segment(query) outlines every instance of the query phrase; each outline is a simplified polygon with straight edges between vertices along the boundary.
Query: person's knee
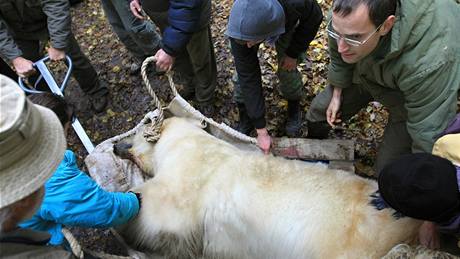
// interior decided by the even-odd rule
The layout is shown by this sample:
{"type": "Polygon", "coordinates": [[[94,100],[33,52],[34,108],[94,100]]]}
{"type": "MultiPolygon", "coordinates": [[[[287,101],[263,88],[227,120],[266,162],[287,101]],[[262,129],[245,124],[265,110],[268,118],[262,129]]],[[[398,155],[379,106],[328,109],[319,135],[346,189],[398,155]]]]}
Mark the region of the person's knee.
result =
{"type": "Polygon", "coordinates": [[[287,99],[288,100],[301,100],[304,94],[303,89],[303,84],[300,77],[300,74],[299,74],[295,72],[291,72],[283,71],[285,72],[278,71],[278,75],[280,82],[280,91],[283,97],[287,99]]]}
{"type": "Polygon", "coordinates": [[[378,176],[380,171],[388,164],[394,161],[400,157],[400,156],[412,153],[412,139],[408,133],[406,128],[406,124],[403,120],[403,122],[393,123],[388,124],[385,129],[383,140],[379,147],[376,162],[374,168],[376,172],[376,176],[378,176]]]}
{"type": "Polygon", "coordinates": [[[308,110],[306,117],[307,120],[312,122],[321,121],[326,121],[326,112],[329,102],[324,96],[318,95],[313,100],[308,110]]]}

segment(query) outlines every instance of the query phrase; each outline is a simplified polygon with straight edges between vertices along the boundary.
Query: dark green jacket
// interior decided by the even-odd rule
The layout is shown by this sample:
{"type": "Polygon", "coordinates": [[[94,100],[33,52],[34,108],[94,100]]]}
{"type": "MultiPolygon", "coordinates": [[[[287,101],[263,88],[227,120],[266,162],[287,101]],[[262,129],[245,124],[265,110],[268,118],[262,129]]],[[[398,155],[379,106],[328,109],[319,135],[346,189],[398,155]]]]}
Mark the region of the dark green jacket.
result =
{"type": "Polygon", "coordinates": [[[68,0],[0,0],[0,54],[6,58],[11,60],[22,55],[22,51],[18,47],[13,39],[36,40],[45,40],[49,37],[51,42],[51,46],[58,49],[65,49],[71,30],[71,20],[68,0]]]}
{"type": "Polygon", "coordinates": [[[412,152],[430,152],[437,135],[445,129],[449,121],[455,116],[456,108],[457,93],[460,87],[460,30],[458,24],[460,20],[460,5],[454,0],[402,0],[396,11],[396,21],[390,34],[381,39],[376,49],[364,59],[355,64],[345,64],[337,51],[337,43],[334,39],[329,39],[331,61],[328,78],[331,85],[344,88],[356,83],[371,93],[377,102],[384,91],[398,91],[403,98],[400,111],[406,121],[408,132],[413,140],[412,147],[412,152]]]}

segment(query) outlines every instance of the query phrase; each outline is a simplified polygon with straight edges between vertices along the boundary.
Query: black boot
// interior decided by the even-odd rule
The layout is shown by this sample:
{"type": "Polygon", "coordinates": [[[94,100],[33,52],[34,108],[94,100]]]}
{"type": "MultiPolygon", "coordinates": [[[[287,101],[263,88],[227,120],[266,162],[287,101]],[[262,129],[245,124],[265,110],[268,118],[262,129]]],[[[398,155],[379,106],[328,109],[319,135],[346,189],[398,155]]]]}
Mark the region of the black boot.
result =
{"type": "Polygon", "coordinates": [[[97,113],[104,111],[108,103],[108,95],[109,93],[108,88],[105,82],[100,80],[99,82],[98,80],[97,86],[87,92],[90,101],[92,105],[94,111],[99,112],[97,113]]]}
{"type": "Polygon", "coordinates": [[[239,113],[239,122],[236,130],[246,135],[249,135],[254,128],[248,115],[244,104],[240,103],[237,103],[237,105],[239,113]]]}
{"type": "Polygon", "coordinates": [[[328,136],[329,132],[332,128],[327,122],[323,121],[315,122],[307,121],[308,135],[307,133],[308,138],[319,139],[326,139],[328,136]]]}
{"type": "Polygon", "coordinates": [[[295,101],[289,100],[288,103],[287,119],[286,126],[286,135],[289,137],[300,137],[301,133],[302,120],[302,116],[300,104],[299,100],[295,101]]]}

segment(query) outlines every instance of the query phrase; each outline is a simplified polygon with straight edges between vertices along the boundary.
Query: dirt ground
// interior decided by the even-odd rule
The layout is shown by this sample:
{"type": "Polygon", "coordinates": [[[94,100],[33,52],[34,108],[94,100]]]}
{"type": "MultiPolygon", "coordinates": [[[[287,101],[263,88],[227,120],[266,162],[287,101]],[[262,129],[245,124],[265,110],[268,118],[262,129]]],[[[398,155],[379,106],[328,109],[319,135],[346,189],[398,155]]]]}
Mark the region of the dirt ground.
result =
{"type": "MultiPolygon", "coordinates": [[[[100,2],[87,0],[72,8],[73,21],[72,28],[82,49],[86,53],[98,72],[101,79],[108,84],[110,92],[110,102],[105,112],[96,114],[91,109],[87,99],[73,79],[66,90],[65,96],[76,108],[76,113],[91,140],[96,144],[106,139],[127,131],[139,122],[145,113],[155,109],[146,90],[140,75],[130,75],[127,70],[132,58],[112,31],[100,6],[100,2]]],[[[238,117],[235,104],[232,100],[233,85],[232,78],[235,71],[228,41],[224,36],[225,27],[232,1],[228,0],[213,1],[212,33],[217,61],[218,81],[215,104],[216,108],[215,120],[235,127],[238,117]]],[[[379,103],[373,103],[335,131],[331,133],[331,137],[351,139],[355,140],[355,152],[357,173],[372,176],[372,167],[378,143],[381,138],[388,114],[379,103]]],[[[282,99],[278,91],[278,80],[275,75],[276,63],[273,49],[262,46],[260,53],[267,113],[268,130],[275,136],[284,136],[285,111],[288,103],[282,99]]],[[[327,40],[323,22],[320,31],[308,50],[308,60],[301,64],[300,68],[305,84],[306,97],[303,103],[304,110],[307,111],[312,99],[326,84],[327,65],[329,61],[327,51],[327,40]]],[[[108,231],[73,228],[72,231],[83,245],[93,250],[119,254],[124,254],[108,231]]],[[[151,83],[162,101],[169,101],[170,95],[166,77],[151,77],[151,83]]],[[[81,166],[87,153],[74,133],[69,140],[69,147],[76,152],[81,166]]],[[[320,1],[325,14],[330,5],[331,0],[320,1]]]]}

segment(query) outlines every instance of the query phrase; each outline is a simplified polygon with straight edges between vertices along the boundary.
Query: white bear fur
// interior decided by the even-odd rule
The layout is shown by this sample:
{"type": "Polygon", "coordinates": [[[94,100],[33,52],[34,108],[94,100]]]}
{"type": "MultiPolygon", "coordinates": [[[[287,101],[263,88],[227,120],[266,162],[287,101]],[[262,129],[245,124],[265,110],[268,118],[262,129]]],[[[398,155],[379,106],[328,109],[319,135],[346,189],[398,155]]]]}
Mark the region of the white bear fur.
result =
{"type": "Polygon", "coordinates": [[[396,244],[414,241],[420,222],[407,217],[397,219],[393,216],[394,210],[388,209],[378,210],[370,205],[371,195],[378,188],[375,181],[365,179],[344,171],[328,169],[324,164],[290,160],[254,152],[246,152],[212,136],[203,130],[198,123],[182,118],[172,118],[164,121],[160,140],[154,144],[146,142],[140,133],[133,138],[133,147],[129,150],[143,171],[155,176],[134,191],[142,193],[142,207],[137,218],[126,227],[124,235],[138,245],[156,253],[161,253],[167,258],[314,258],[378,258],[384,255],[396,244]]]}

